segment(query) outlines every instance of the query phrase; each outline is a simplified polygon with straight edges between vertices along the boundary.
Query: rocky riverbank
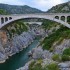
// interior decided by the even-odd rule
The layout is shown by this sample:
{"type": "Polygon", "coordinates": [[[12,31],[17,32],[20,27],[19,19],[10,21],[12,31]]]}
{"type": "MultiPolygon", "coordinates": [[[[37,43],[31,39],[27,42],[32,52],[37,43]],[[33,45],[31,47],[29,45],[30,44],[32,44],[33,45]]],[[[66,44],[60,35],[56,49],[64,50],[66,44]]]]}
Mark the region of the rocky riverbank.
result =
{"type": "Polygon", "coordinates": [[[29,32],[23,32],[22,34],[18,35],[14,35],[14,37],[10,40],[11,41],[7,40],[7,37],[3,31],[3,33],[1,32],[0,36],[1,34],[0,38],[1,36],[0,41],[1,39],[0,44],[0,63],[6,62],[4,61],[9,58],[7,57],[10,56],[11,56],[17,53],[19,53],[19,51],[21,51],[25,48],[30,44],[32,44],[30,43],[34,41],[33,40],[35,37],[29,32]]]}
{"type": "MultiPolygon", "coordinates": [[[[65,39],[60,44],[57,44],[57,42],[54,42],[54,44],[51,46],[54,47],[54,50],[51,53],[50,50],[44,50],[42,49],[42,46],[38,46],[39,47],[33,48],[33,50],[32,51],[30,51],[30,53],[29,53],[31,55],[31,58],[32,58],[32,62],[29,61],[28,63],[26,63],[24,67],[22,67],[16,70],[29,70],[31,64],[34,63],[33,67],[36,66],[37,63],[41,64],[40,68],[41,66],[44,67],[48,65],[51,64],[51,63],[54,64],[54,63],[57,64],[58,68],[59,68],[59,70],[70,70],[70,59],[68,58],[68,55],[65,55],[63,54],[65,50],[68,48],[70,48],[70,39],[65,39]],[[54,46],[55,46],[55,47],[54,46]]],[[[68,54],[70,52],[68,51],[66,54],[68,54]]],[[[70,56],[69,56],[70,57],[70,56]]],[[[53,65],[52,66],[53,66],[53,65]]],[[[45,70],[45,69],[44,69],[45,70]]]]}
{"type": "Polygon", "coordinates": [[[44,35],[44,30],[41,26],[36,24],[32,24],[27,26],[28,25],[25,25],[23,21],[19,21],[15,22],[11,25],[2,30],[0,30],[0,63],[6,62],[5,61],[7,58],[8,60],[8,57],[13,55],[17,53],[20,53],[18,52],[23,50],[23,49],[28,47],[28,45],[30,45],[36,37],[40,36],[43,37],[44,35]]]}
{"type": "Polygon", "coordinates": [[[42,39],[40,39],[40,41],[37,46],[38,47],[34,48],[28,53],[31,57],[29,57],[33,59],[24,65],[26,66],[21,67],[18,69],[16,70],[29,70],[29,66],[33,61],[37,61],[38,59],[42,59],[43,63],[42,62],[42,67],[44,64],[44,67],[47,63],[48,61],[48,63],[51,62],[49,63],[54,62],[51,58],[53,55],[53,53],[51,53],[47,50],[43,50],[41,46],[39,46],[41,42],[46,38],[44,37],[48,37],[51,33],[52,35],[54,28],[55,30],[55,31],[59,29],[59,24],[57,27],[53,27],[48,30],[47,29],[45,33],[44,31],[44,34],[42,35],[44,35],[42,39]]]}
{"type": "Polygon", "coordinates": [[[32,52],[32,60],[25,64],[25,66],[15,70],[29,70],[30,64],[34,62],[36,63],[34,64],[41,63],[41,66],[44,67],[52,63],[55,64],[57,64],[60,70],[70,70],[70,61],[60,62],[52,60],[52,56],[55,54],[48,51],[49,50],[44,50],[40,47],[38,47],[34,48],[31,52],[32,52]]]}

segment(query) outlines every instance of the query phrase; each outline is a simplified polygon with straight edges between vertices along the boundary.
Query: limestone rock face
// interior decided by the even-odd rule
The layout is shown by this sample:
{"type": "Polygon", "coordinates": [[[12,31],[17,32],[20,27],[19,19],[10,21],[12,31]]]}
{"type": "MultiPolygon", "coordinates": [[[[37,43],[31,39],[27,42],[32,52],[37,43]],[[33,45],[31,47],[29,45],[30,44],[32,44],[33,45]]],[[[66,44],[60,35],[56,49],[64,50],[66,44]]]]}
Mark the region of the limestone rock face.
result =
{"type": "Polygon", "coordinates": [[[35,48],[33,52],[33,55],[32,55],[34,59],[44,58],[43,57],[43,50],[39,47],[37,48],[35,48]]]}
{"type": "Polygon", "coordinates": [[[30,53],[32,54],[32,58],[35,59],[40,59],[38,58],[45,59],[46,58],[51,59],[51,58],[53,54],[54,53],[52,53],[47,50],[43,50],[41,46],[38,47],[33,49],[30,53]]]}
{"type": "Polygon", "coordinates": [[[2,44],[5,45],[7,42],[7,38],[8,40],[7,35],[5,31],[0,31],[0,39],[2,44]]]}
{"type": "Polygon", "coordinates": [[[62,10],[66,11],[64,10],[69,11],[69,7],[68,6],[65,6],[65,8],[64,6],[62,10]]]}
{"type": "Polygon", "coordinates": [[[29,43],[30,45],[32,41],[33,42],[34,37],[31,33],[27,32],[24,32],[20,35],[14,35],[14,37],[12,37],[12,39],[8,37],[5,31],[0,31],[0,62],[4,62],[8,57],[8,56],[12,56],[12,55],[17,53],[27,47],[28,47],[29,43]],[[11,40],[8,40],[9,39],[11,40]]]}
{"type": "Polygon", "coordinates": [[[52,7],[52,8],[47,11],[49,13],[70,13],[70,1],[68,1],[68,2],[60,4],[57,5],[52,7]]]}
{"type": "Polygon", "coordinates": [[[63,50],[70,47],[70,39],[64,39],[62,43],[59,45],[55,45],[54,52],[54,53],[58,54],[62,54],[63,50]]]}
{"type": "MultiPolygon", "coordinates": [[[[32,56],[34,60],[36,61],[37,59],[42,58],[42,63],[41,64],[43,68],[45,65],[49,65],[50,63],[55,63],[58,64],[59,67],[61,70],[70,70],[70,61],[66,61],[66,62],[57,62],[57,61],[54,61],[52,60],[52,57],[54,54],[61,54],[63,51],[66,48],[70,47],[70,39],[64,39],[60,45],[57,45],[55,44],[55,48],[54,48],[54,51],[52,53],[47,50],[43,50],[41,46],[34,48],[30,53],[32,53],[32,56]],[[54,52],[54,53],[53,53],[54,52]]],[[[28,70],[28,66],[29,66],[29,64],[27,65],[27,64],[24,67],[19,68],[18,70],[28,70]]]]}
{"type": "Polygon", "coordinates": [[[58,64],[61,70],[70,70],[70,61],[66,62],[63,62],[58,64]]]}

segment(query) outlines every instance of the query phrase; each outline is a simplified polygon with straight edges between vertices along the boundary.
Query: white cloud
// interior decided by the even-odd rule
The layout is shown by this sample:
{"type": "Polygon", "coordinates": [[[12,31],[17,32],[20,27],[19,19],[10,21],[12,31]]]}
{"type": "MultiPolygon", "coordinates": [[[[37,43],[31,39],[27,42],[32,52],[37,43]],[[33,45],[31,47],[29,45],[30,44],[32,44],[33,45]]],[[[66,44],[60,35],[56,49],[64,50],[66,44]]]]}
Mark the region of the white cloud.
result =
{"type": "Polygon", "coordinates": [[[33,0],[33,2],[35,5],[37,7],[41,9],[46,10],[52,7],[53,6],[57,5],[58,4],[62,3],[62,0],[33,0]]]}

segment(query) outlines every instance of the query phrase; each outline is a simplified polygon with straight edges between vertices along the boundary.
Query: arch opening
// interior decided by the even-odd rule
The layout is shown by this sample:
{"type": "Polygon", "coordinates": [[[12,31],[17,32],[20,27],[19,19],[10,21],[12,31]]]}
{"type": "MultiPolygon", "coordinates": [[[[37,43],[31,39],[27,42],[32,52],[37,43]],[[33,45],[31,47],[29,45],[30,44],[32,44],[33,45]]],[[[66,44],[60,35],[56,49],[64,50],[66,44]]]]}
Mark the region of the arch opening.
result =
{"type": "Polygon", "coordinates": [[[1,20],[1,24],[5,23],[4,22],[4,18],[2,16],[1,20]]]}
{"type": "Polygon", "coordinates": [[[65,16],[61,16],[61,20],[64,21],[65,21],[65,16]]]}
{"type": "Polygon", "coordinates": [[[59,16],[55,16],[55,19],[59,19],[59,16]]]}
{"type": "Polygon", "coordinates": [[[9,21],[8,20],[7,16],[6,18],[5,16],[5,22],[9,21]]]}
{"type": "Polygon", "coordinates": [[[13,17],[9,17],[9,20],[13,19],[11,18],[13,17]]]}
{"type": "Polygon", "coordinates": [[[67,16],[67,21],[70,25],[70,16],[67,16]]]}

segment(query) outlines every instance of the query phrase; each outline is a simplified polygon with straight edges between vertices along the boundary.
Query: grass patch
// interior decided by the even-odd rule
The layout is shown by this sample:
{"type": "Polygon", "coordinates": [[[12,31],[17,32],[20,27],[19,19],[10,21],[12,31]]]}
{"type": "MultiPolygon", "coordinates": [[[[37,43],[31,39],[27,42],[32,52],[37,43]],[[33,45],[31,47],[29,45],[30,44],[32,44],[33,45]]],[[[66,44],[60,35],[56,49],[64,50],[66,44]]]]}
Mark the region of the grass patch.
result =
{"type": "Polygon", "coordinates": [[[56,63],[52,63],[48,65],[46,70],[60,70],[57,64],[56,63]]]}

